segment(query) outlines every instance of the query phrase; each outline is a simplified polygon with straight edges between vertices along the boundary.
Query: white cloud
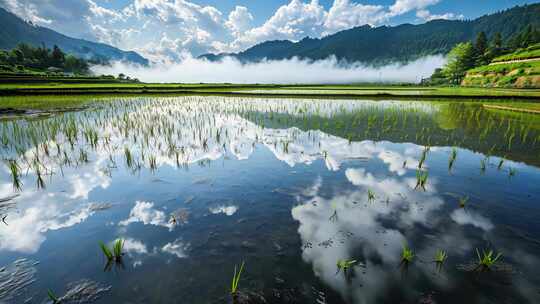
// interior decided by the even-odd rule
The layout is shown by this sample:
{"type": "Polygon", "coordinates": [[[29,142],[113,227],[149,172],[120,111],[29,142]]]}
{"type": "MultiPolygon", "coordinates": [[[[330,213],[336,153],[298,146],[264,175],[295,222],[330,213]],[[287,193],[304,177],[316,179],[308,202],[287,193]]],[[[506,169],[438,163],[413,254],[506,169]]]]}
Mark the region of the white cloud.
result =
{"type": "Polygon", "coordinates": [[[92,25],[98,23],[103,25],[107,24],[112,25],[113,23],[122,19],[122,14],[112,10],[101,7],[91,0],[51,0],[47,1],[37,0],[0,0],[0,5],[24,19],[31,21],[35,24],[49,27],[69,36],[94,40],[98,40],[92,29],[92,25]]]}
{"type": "Polygon", "coordinates": [[[234,10],[229,13],[228,19],[225,24],[234,34],[236,36],[240,35],[244,31],[250,28],[251,24],[253,20],[253,16],[246,7],[242,6],[236,6],[234,10]]]}
{"type": "Polygon", "coordinates": [[[415,10],[419,10],[438,3],[441,0],[396,0],[394,4],[389,8],[389,16],[395,16],[403,14],[415,10]]]}
{"type": "Polygon", "coordinates": [[[271,17],[261,26],[253,28],[247,31],[241,36],[232,42],[233,48],[239,49],[244,48],[265,40],[286,39],[297,40],[306,36],[311,36],[315,37],[320,36],[325,20],[327,13],[322,5],[318,4],[318,0],[313,0],[309,3],[305,3],[300,0],[292,0],[289,4],[279,7],[273,16],[271,17]]]}
{"type": "Polygon", "coordinates": [[[83,222],[95,213],[88,206],[81,209],[70,211],[63,211],[70,206],[63,204],[60,206],[56,206],[53,201],[48,198],[37,199],[32,194],[21,196],[24,198],[34,199],[34,205],[21,211],[19,215],[8,218],[9,222],[9,226],[4,226],[0,227],[0,251],[5,250],[30,254],[37,252],[41,245],[46,239],[46,234],[48,231],[68,228],[74,226],[83,222]]]}
{"type": "Polygon", "coordinates": [[[212,214],[218,214],[222,213],[228,216],[231,216],[235,214],[238,209],[238,207],[233,205],[229,206],[222,205],[220,206],[214,207],[210,207],[209,210],[212,214]]]}
{"type": "Polygon", "coordinates": [[[488,231],[494,227],[490,220],[476,213],[471,211],[467,211],[464,209],[458,209],[453,211],[450,218],[460,225],[471,225],[478,228],[488,231]]]}
{"type": "Polygon", "coordinates": [[[187,251],[189,248],[189,244],[187,244],[183,243],[180,239],[178,239],[173,242],[168,243],[161,248],[161,251],[167,253],[174,255],[178,258],[186,258],[187,256],[187,251]]]}
{"type": "Polygon", "coordinates": [[[154,204],[150,202],[136,201],[135,205],[130,212],[129,217],[125,220],[119,222],[118,225],[122,226],[126,226],[132,223],[142,222],[145,225],[150,225],[166,227],[172,229],[174,225],[169,222],[167,217],[163,211],[157,210],[153,208],[154,204]]]}
{"type": "Polygon", "coordinates": [[[124,244],[123,249],[129,254],[148,254],[148,250],[145,244],[138,240],[130,238],[125,238],[124,240],[124,244]]]}
{"type": "Polygon", "coordinates": [[[380,5],[365,5],[352,2],[348,0],[335,0],[327,15],[324,25],[325,28],[324,33],[329,34],[342,30],[357,26],[368,24],[373,25],[377,24],[386,19],[384,7],[380,5]]]}
{"type": "Polygon", "coordinates": [[[184,0],[134,0],[123,8],[111,9],[100,6],[93,0],[0,0],[0,5],[20,16],[37,24],[48,26],[67,35],[107,43],[123,49],[135,50],[155,62],[167,63],[184,60],[186,52],[196,56],[204,53],[237,52],[267,40],[287,39],[297,41],[307,36],[317,38],[350,28],[367,24],[377,26],[388,22],[395,17],[415,10],[419,20],[450,19],[463,17],[452,13],[432,14],[426,9],[440,0],[397,0],[391,5],[376,5],[364,4],[350,0],[335,0],[328,10],[316,0],[293,0],[281,6],[262,24],[254,26],[254,17],[247,6],[236,6],[230,12],[223,12],[214,7],[184,0]]]}
{"type": "Polygon", "coordinates": [[[453,19],[462,19],[465,17],[462,15],[457,15],[453,13],[435,14],[431,14],[429,10],[419,10],[416,12],[416,16],[421,19],[427,21],[435,20],[440,19],[448,20],[453,19]]]}

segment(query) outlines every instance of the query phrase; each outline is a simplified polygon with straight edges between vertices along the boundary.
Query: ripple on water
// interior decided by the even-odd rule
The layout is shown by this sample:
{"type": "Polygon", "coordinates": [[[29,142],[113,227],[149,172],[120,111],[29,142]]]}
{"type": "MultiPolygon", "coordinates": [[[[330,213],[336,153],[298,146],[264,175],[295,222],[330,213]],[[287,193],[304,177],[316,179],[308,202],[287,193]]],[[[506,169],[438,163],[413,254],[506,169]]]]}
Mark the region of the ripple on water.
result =
{"type": "Polygon", "coordinates": [[[31,284],[35,282],[36,266],[39,262],[23,258],[15,261],[9,265],[0,268],[0,302],[10,300],[24,293],[27,287],[31,284]]]}
{"type": "Polygon", "coordinates": [[[96,282],[86,279],[74,282],[68,285],[68,290],[64,296],[59,299],[60,303],[67,304],[77,304],[90,303],[98,299],[102,294],[107,292],[111,290],[111,286],[103,286],[96,282]]]}

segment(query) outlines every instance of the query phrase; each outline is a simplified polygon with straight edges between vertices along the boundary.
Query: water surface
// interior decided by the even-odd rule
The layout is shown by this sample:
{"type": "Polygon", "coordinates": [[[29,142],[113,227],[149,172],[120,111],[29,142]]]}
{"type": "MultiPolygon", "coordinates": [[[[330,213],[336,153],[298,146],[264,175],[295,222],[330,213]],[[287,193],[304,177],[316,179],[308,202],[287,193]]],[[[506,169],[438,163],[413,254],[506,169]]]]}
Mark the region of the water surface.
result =
{"type": "Polygon", "coordinates": [[[534,303],[540,302],[540,206],[540,120],[536,116],[483,109],[478,103],[231,98],[227,97],[157,97],[111,98],[90,103],[87,108],[61,113],[0,120],[1,157],[4,161],[0,171],[0,228],[0,303],[46,303],[48,289],[74,303],[230,303],[229,289],[235,265],[246,262],[239,286],[241,298],[257,303],[413,303],[534,303]],[[125,240],[122,264],[107,265],[98,242],[110,245],[119,238],[125,240]],[[490,250],[503,255],[490,271],[477,268],[477,251],[490,250]],[[412,263],[402,263],[401,252],[404,245],[415,251],[412,263]],[[449,257],[441,266],[434,262],[436,250],[445,250],[449,257]],[[347,272],[337,267],[338,260],[357,261],[347,272]],[[428,175],[424,188],[418,185],[417,175],[428,175]]]}

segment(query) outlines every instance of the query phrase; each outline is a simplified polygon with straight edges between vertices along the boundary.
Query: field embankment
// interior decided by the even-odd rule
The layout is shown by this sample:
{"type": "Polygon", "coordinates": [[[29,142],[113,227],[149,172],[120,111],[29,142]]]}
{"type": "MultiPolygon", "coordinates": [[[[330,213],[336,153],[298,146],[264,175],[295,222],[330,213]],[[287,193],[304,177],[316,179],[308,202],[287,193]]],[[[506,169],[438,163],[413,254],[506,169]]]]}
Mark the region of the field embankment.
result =
{"type": "Polygon", "coordinates": [[[536,44],[526,49],[521,50],[514,53],[498,57],[492,60],[490,64],[482,66],[472,69],[467,72],[466,76],[462,82],[462,85],[467,86],[494,87],[529,88],[540,88],[540,44],[536,44]]]}

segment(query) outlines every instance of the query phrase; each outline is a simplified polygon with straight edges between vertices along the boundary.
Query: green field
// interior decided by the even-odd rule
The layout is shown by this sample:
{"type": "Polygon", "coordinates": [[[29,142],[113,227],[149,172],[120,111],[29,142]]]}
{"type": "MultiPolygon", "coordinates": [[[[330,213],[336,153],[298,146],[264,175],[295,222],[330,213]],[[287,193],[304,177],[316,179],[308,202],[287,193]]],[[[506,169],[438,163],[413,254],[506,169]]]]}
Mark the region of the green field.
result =
{"type": "Polygon", "coordinates": [[[331,85],[317,85],[297,84],[293,85],[275,84],[241,84],[219,83],[147,83],[123,82],[116,79],[109,79],[86,77],[32,77],[27,74],[22,74],[8,77],[0,77],[0,109],[8,110],[3,113],[14,113],[12,109],[33,110],[61,111],[67,108],[80,108],[112,95],[118,96],[173,95],[212,95],[254,97],[262,96],[273,97],[373,99],[445,100],[450,101],[454,100],[510,104],[508,101],[520,101],[512,104],[515,108],[537,110],[540,99],[540,89],[489,88],[471,87],[435,87],[412,85],[363,84],[331,85]],[[12,81],[19,76],[20,81],[12,81]],[[43,82],[46,78],[50,82],[43,82]]]}
{"type": "Polygon", "coordinates": [[[492,62],[502,62],[516,60],[522,60],[535,58],[539,58],[540,56],[540,44],[535,44],[525,49],[509,54],[501,56],[498,57],[492,60],[492,62]]]}
{"type": "Polygon", "coordinates": [[[382,97],[411,98],[474,98],[481,97],[492,98],[496,97],[505,98],[540,98],[540,89],[483,88],[467,87],[435,87],[388,85],[275,85],[253,84],[157,84],[135,83],[108,83],[104,84],[94,83],[63,83],[25,84],[0,84],[0,92],[2,96],[25,95],[52,95],[115,94],[217,94],[245,96],[250,95],[302,96],[357,97],[382,97]]]}

